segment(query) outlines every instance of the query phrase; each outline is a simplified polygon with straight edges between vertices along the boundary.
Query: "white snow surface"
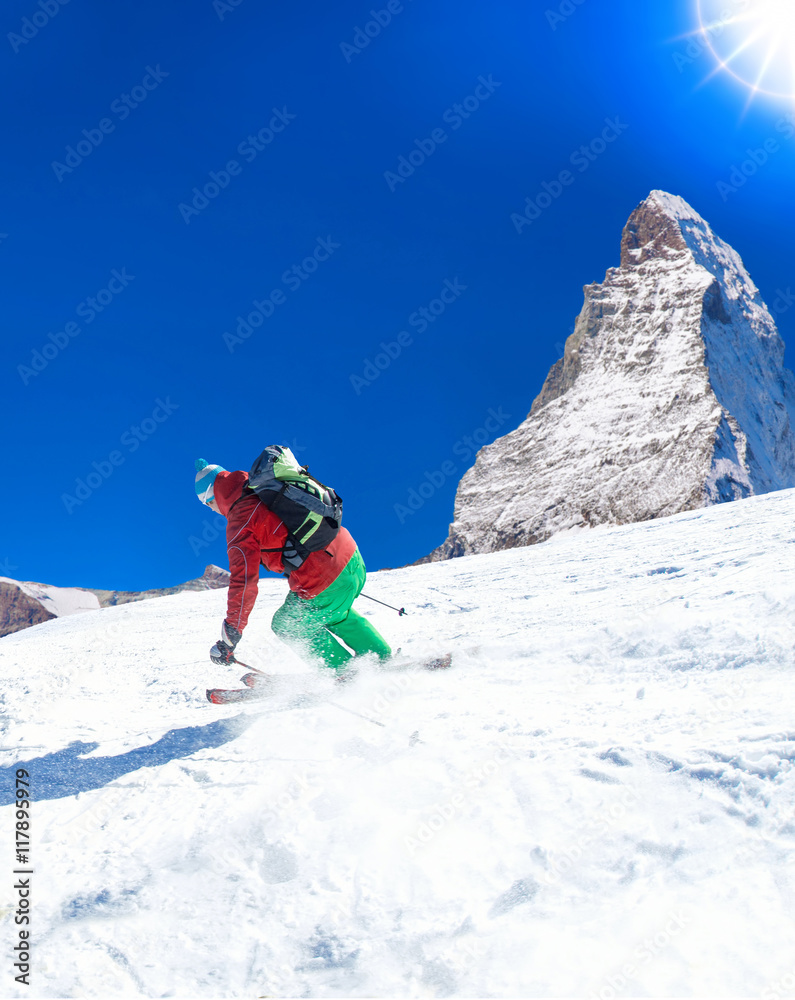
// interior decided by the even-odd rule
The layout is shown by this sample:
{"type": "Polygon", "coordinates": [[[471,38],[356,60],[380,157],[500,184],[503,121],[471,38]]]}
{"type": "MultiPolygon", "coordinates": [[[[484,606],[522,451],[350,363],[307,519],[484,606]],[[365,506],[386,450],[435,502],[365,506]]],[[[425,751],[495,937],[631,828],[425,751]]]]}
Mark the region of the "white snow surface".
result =
{"type": "Polygon", "coordinates": [[[269,631],[270,617],[285,595],[283,581],[264,580],[239,658],[285,675],[283,692],[256,704],[216,707],[204,700],[205,685],[237,686],[237,674],[207,660],[225,610],[225,591],[188,593],[57,619],[1,639],[3,810],[6,868],[2,910],[7,997],[285,997],[786,996],[795,975],[795,700],[793,693],[795,566],[795,489],[628,526],[603,528],[533,546],[370,575],[366,592],[410,611],[402,618],[362,599],[357,604],[404,653],[454,651],[450,671],[379,672],[367,661],[354,681],[342,686],[285,651],[269,631]],[[32,774],[32,986],[14,984],[8,956],[14,936],[11,870],[13,773],[22,765],[32,774]]]}
{"type": "Polygon", "coordinates": [[[80,588],[67,588],[33,582],[22,582],[1,576],[0,581],[15,585],[26,594],[39,602],[48,611],[57,617],[97,610],[101,607],[97,596],[91,592],[80,588]]]}

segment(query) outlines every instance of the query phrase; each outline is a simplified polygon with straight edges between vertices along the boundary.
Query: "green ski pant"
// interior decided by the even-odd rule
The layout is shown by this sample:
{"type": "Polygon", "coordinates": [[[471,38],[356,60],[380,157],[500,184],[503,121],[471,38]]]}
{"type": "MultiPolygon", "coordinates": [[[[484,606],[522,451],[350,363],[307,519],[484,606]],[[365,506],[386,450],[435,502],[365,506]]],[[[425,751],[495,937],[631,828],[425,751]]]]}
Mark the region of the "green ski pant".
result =
{"type": "Polygon", "coordinates": [[[392,655],[389,645],[369,621],[352,609],[353,602],[360,593],[365,583],[366,571],[362,557],[357,549],[339,576],[327,588],[314,598],[303,599],[290,590],[284,603],[275,613],[272,620],[272,629],[277,636],[301,653],[320,658],[325,666],[338,669],[344,667],[352,655],[337,639],[341,640],[357,654],[372,652],[385,659],[392,655]]]}

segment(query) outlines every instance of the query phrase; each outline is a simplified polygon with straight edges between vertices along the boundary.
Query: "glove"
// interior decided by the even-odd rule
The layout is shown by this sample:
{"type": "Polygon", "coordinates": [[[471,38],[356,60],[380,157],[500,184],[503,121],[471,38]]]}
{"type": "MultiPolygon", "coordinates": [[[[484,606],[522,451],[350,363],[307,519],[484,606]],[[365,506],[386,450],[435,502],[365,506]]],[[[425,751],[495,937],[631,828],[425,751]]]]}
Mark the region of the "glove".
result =
{"type": "Polygon", "coordinates": [[[223,665],[228,665],[234,662],[234,651],[242,636],[242,633],[228,622],[223,621],[221,638],[218,642],[214,644],[210,651],[210,659],[215,663],[223,665]]]}

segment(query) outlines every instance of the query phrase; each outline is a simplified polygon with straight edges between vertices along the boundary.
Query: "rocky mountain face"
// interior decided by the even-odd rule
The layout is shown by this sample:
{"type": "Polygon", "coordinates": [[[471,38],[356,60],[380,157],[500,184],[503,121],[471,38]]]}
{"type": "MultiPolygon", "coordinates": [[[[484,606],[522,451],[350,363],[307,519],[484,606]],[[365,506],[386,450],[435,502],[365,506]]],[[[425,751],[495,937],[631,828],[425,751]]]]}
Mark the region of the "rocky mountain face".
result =
{"type": "Polygon", "coordinates": [[[201,577],[173,587],[139,592],[128,592],[57,587],[33,582],[22,582],[2,577],[0,581],[0,637],[13,633],[53,618],[135,601],[175,594],[184,591],[195,591],[228,587],[230,575],[227,571],[209,564],[201,577]]]}
{"type": "Polygon", "coordinates": [[[14,581],[3,579],[0,583],[0,637],[56,617],[53,613],[45,609],[42,603],[28,594],[14,581]]]}
{"type": "Polygon", "coordinates": [[[90,591],[98,597],[100,606],[104,607],[157,597],[166,596],[185,591],[196,591],[229,587],[230,572],[212,564],[207,566],[204,573],[201,577],[170,588],[164,588],[140,592],[131,592],[96,590],[90,591]]]}
{"type": "Polygon", "coordinates": [[[682,198],[655,190],[631,215],[622,233],[620,267],[608,269],[604,283],[585,286],[585,302],[561,359],[553,366],[525,421],[517,429],[480,450],[474,465],[460,480],[448,539],[422,562],[533,544],[561,532],[605,524],[625,524],[795,486],[795,378],[784,366],[784,346],[771,315],[739,257],[682,198]]]}

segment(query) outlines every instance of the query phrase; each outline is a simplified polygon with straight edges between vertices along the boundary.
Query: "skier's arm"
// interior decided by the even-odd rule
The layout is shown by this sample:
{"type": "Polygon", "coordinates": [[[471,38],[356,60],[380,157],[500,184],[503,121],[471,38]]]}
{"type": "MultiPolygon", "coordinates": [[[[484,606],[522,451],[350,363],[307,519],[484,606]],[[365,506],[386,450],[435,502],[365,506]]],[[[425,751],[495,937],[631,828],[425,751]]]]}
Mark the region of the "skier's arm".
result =
{"type": "Polygon", "coordinates": [[[228,555],[231,578],[229,588],[226,621],[240,633],[244,630],[257,597],[260,562],[260,544],[253,532],[243,528],[228,539],[228,555]]]}

